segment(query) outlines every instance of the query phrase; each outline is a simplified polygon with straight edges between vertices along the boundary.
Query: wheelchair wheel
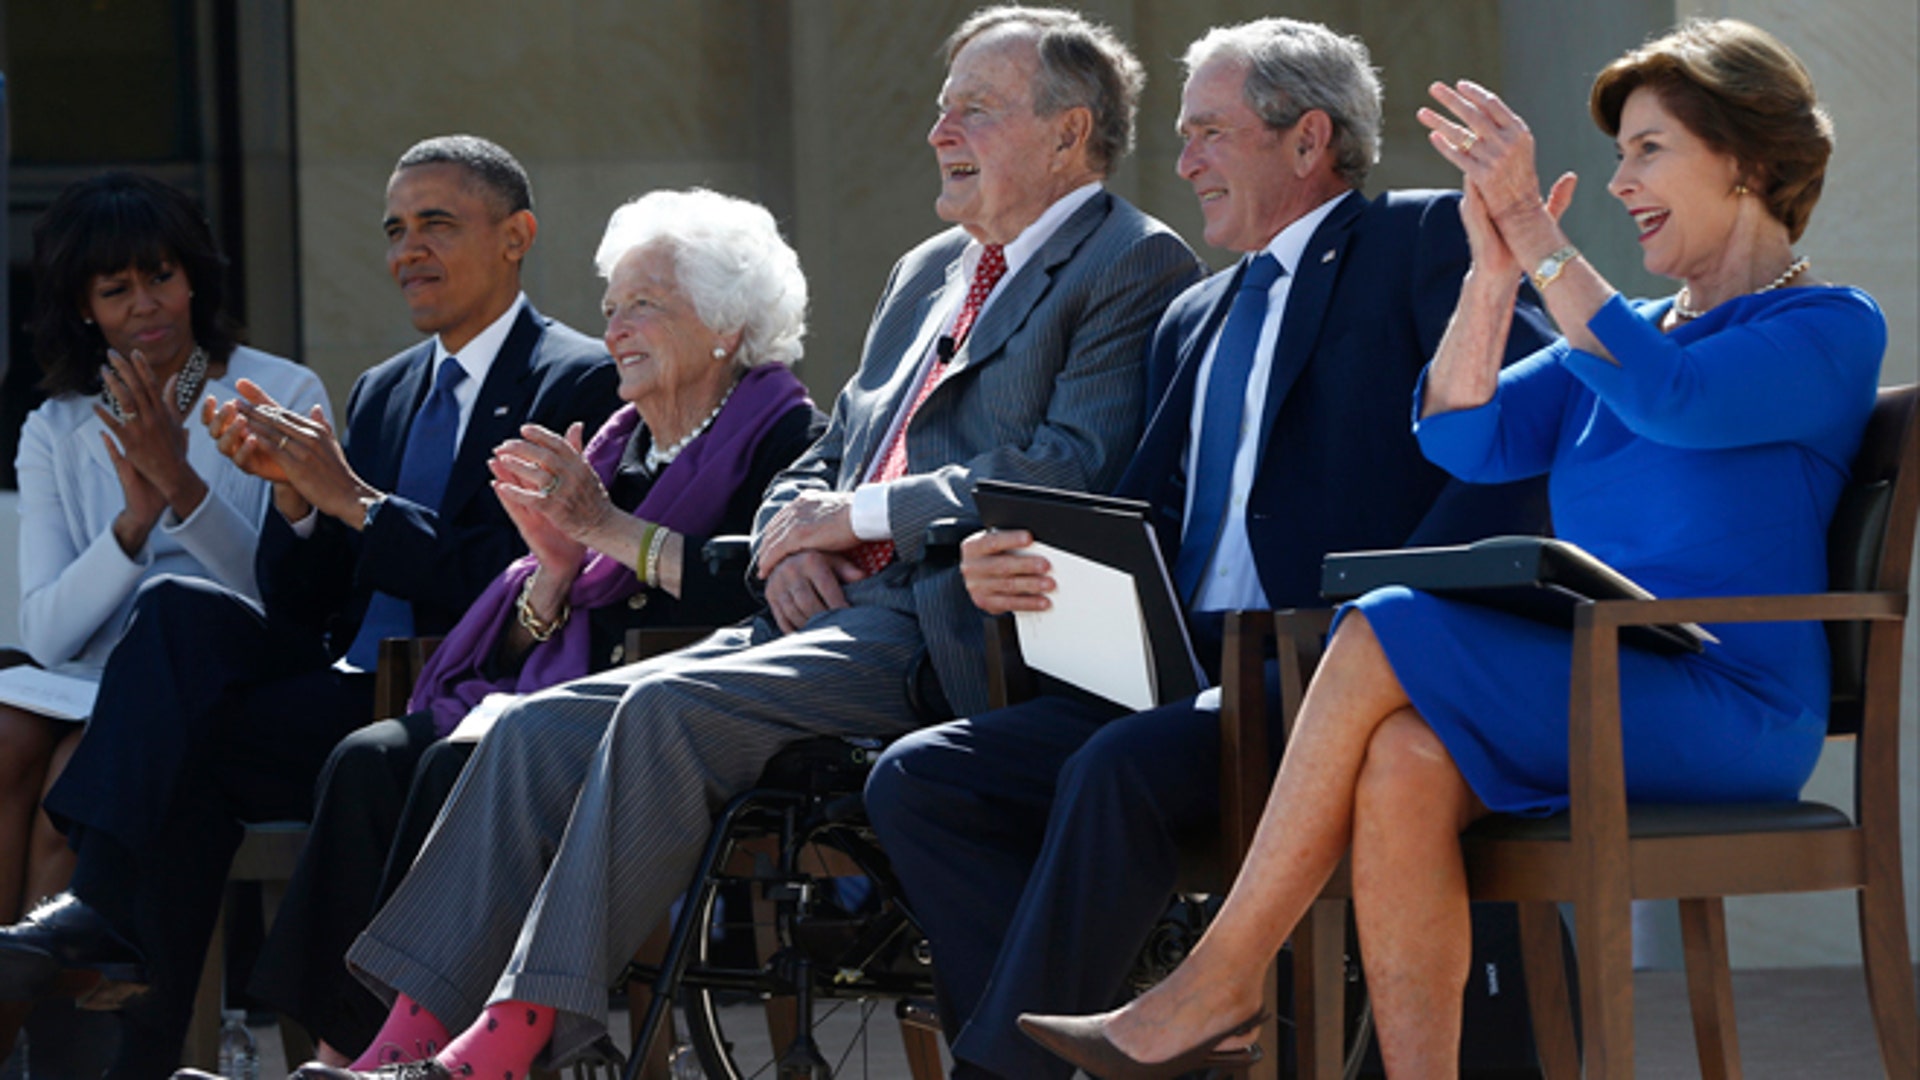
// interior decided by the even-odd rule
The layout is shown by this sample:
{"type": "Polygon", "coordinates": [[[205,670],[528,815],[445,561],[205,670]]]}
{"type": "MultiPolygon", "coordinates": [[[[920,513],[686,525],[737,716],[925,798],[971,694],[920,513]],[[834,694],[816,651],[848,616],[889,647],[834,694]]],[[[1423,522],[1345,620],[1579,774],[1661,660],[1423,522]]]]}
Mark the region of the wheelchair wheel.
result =
{"type": "MultiPolygon", "coordinates": [[[[694,946],[694,960],[681,980],[679,998],[693,1046],[708,1080],[823,1080],[903,1076],[902,1059],[914,1051],[903,1043],[900,1005],[908,999],[931,997],[931,969],[924,938],[894,898],[883,863],[864,878],[801,872],[771,879],[763,872],[729,880],[749,882],[755,902],[742,904],[743,889],[724,887],[712,891],[697,924],[707,928],[694,946]],[[735,955],[742,935],[754,942],[749,968],[735,955]],[[846,882],[861,882],[867,894],[856,898],[846,882]]],[[[848,859],[864,870],[879,854],[855,833],[830,827],[810,836],[797,863],[823,869],[830,860],[844,869],[848,859]]]]}

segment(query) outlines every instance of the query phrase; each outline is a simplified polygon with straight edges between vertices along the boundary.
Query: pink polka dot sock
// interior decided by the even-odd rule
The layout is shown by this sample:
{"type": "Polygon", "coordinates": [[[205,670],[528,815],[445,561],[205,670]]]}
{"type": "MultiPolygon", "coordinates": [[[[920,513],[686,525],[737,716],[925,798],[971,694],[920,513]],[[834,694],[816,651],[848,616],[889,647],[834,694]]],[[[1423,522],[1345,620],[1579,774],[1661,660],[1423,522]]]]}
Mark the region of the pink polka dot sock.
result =
{"type": "Polygon", "coordinates": [[[457,1037],[436,1058],[455,1077],[470,1077],[476,1080],[524,1080],[536,1056],[550,1039],[555,1023],[554,1008],[519,1001],[507,1000],[490,1005],[473,1025],[457,1037]]]}
{"type": "Polygon", "coordinates": [[[445,1026],[425,1008],[403,993],[398,995],[387,1019],[366,1050],[348,1067],[355,1071],[369,1071],[380,1066],[397,1062],[423,1060],[433,1056],[450,1041],[445,1026]]]}

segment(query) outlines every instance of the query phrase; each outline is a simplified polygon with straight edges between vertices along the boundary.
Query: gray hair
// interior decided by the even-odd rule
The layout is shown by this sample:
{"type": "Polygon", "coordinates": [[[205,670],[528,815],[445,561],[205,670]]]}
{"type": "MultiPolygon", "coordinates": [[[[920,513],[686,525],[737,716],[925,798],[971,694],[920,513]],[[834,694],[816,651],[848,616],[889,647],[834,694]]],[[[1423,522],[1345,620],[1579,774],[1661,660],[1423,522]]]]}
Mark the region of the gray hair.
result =
{"type": "Polygon", "coordinates": [[[1247,64],[1244,94],[1248,104],[1270,128],[1281,131],[1295,124],[1304,113],[1317,109],[1329,115],[1335,131],[1331,142],[1337,173],[1358,189],[1379,157],[1382,121],[1382,87],[1365,44],[1356,37],[1341,35],[1320,24],[1274,16],[1230,27],[1213,28],[1189,47],[1182,61],[1189,77],[1207,62],[1221,57],[1247,64]]]}
{"type": "Polygon", "coordinates": [[[1145,83],[1145,70],[1124,42],[1108,27],[1090,21],[1077,12],[1051,8],[1000,6],[976,10],[947,40],[944,51],[949,68],[963,46],[984,33],[1003,26],[1018,25],[1033,29],[1041,65],[1033,88],[1035,115],[1049,117],[1071,108],[1085,106],[1092,115],[1088,147],[1090,165],[1105,177],[1133,147],[1138,102],[1145,83]]]}
{"type": "Polygon", "coordinates": [[[637,197],[614,210],[594,258],[600,276],[609,278],[616,264],[631,250],[654,243],[666,244],[673,256],[677,286],[690,300],[703,325],[719,334],[742,334],[733,361],[744,368],[767,363],[792,364],[801,357],[808,289],[796,252],[782,239],[772,214],[758,204],[701,188],[682,191],[658,190],[637,197]]]}

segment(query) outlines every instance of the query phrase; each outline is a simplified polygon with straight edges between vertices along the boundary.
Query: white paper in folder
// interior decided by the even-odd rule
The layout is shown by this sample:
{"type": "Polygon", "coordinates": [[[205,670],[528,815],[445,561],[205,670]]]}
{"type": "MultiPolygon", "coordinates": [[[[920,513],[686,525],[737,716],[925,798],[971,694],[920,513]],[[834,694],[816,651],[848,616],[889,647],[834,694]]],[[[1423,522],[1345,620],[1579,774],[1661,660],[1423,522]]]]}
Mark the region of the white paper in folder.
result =
{"type": "Polygon", "coordinates": [[[1137,711],[1153,708],[1156,701],[1145,621],[1134,581],[1127,573],[1049,545],[1036,542],[1019,552],[1047,558],[1056,587],[1049,595],[1053,606],[1045,612],[1016,612],[1016,625],[1023,658],[1030,667],[1137,711]]]}

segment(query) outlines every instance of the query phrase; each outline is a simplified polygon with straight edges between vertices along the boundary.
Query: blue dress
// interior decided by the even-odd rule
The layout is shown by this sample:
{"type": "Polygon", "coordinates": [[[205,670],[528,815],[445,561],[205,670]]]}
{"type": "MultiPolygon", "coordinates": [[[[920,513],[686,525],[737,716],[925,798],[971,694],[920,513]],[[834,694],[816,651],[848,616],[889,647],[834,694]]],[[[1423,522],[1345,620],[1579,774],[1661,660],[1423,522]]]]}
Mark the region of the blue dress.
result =
{"type": "MultiPolygon", "coordinates": [[[[1555,531],[1664,597],[1820,592],[1826,588],[1825,533],[1874,402],[1887,329],[1878,308],[1864,292],[1843,287],[1802,287],[1740,297],[1664,334],[1657,327],[1672,301],[1609,301],[1588,324],[1619,365],[1559,342],[1503,371],[1494,399],[1482,407],[1426,417],[1414,426],[1424,454],[1464,481],[1498,483],[1548,472],[1555,531]]],[[[1621,649],[1624,770],[1631,799],[1669,802],[1793,800],[1819,757],[1826,728],[1829,654],[1818,623],[1710,625],[1719,640],[1700,655],[1671,656],[1621,649]]],[[[1473,791],[1494,811],[1537,815],[1567,807],[1569,632],[1491,609],[1391,587],[1357,599],[1414,706],[1442,740],[1473,791]]]]}

